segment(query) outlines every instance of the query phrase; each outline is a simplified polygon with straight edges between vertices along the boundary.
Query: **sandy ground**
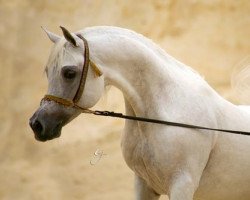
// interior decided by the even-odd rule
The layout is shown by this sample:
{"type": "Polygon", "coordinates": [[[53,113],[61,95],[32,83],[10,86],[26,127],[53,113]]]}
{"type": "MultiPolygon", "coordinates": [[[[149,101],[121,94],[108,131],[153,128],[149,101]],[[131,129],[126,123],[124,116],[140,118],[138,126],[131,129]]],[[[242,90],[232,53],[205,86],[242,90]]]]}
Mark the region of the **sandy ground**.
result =
{"type": "MultiPolygon", "coordinates": [[[[204,0],[200,1],[190,0],[171,0],[167,1],[159,0],[74,0],[70,1],[30,0],[18,0],[8,1],[0,0],[0,96],[0,200],[74,200],[85,199],[90,200],[133,199],[133,174],[123,160],[120,148],[120,138],[123,126],[123,121],[86,115],[82,115],[65,127],[60,138],[46,143],[40,143],[34,140],[32,132],[28,126],[28,120],[39,104],[40,99],[46,91],[47,83],[43,70],[50,50],[51,44],[39,27],[42,25],[60,35],[59,25],[63,25],[73,31],[81,29],[87,26],[102,25],[115,25],[135,30],[152,39],[172,55],[181,61],[191,66],[196,70],[224,97],[236,103],[242,102],[232,90],[230,86],[231,76],[234,70],[248,64],[248,58],[250,50],[250,2],[246,0],[229,0],[225,1],[213,0],[204,0]],[[106,155],[94,166],[89,163],[97,149],[103,150],[106,155]]],[[[112,88],[107,95],[98,103],[97,108],[120,111],[124,111],[122,96],[120,92],[112,88]]],[[[244,97],[247,102],[250,98],[244,97]]]]}

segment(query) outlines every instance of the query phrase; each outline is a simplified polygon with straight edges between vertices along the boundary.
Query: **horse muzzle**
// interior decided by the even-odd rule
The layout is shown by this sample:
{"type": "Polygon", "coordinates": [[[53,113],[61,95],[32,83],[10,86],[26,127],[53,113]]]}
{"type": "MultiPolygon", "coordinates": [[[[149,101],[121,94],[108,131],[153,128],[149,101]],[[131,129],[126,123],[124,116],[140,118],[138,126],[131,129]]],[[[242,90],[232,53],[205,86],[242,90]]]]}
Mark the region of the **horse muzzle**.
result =
{"type": "Polygon", "coordinates": [[[61,135],[61,131],[63,124],[61,120],[60,121],[54,120],[56,119],[51,119],[51,117],[48,117],[46,113],[43,111],[37,110],[34,114],[30,119],[29,123],[34,133],[35,137],[38,141],[45,141],[53,139],[58,137],[61,135]]]}
{"type": "Polygon", "coordinates": [[[67,108],[63,106],[53,102],[46,102],[40,106],[30,119],[29,124],[34,133],[35,137],[38,141],[43,141],[51,140],[55,138],[58,138],[61,134],[62,127],[70,121],[76,116],[76,111],[71,108],[67,108]]]}

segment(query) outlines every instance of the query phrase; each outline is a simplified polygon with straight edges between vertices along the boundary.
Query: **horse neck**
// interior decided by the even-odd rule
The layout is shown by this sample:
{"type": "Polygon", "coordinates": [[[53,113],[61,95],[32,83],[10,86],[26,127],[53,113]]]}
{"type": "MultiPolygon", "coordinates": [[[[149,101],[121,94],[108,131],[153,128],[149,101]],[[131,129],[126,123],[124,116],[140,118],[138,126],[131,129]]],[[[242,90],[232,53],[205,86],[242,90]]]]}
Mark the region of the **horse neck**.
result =
{"type": "Polygon", "coordinates": [[[165,56],[155,50],[155,46],[150,47],[142,41],[125,34],[108,34],[106,35],[98,35],[100,36],[90,38],[91,58],[96,63],[101,66],[104,73],[106,84],[114,86],[121,90],[124,95],[127,106],[128,104],[132,108],[134,113],[139,116],[157,115],[164,110],[161,105],[166,105],[166,101],[171,98],[174,89],[179,89],[174,93],[185,92],[185,82],[179,81],[185,79],[192,79],[192,77],[196,78],[199,76],[184,67],[168,55],[165,56]]]}

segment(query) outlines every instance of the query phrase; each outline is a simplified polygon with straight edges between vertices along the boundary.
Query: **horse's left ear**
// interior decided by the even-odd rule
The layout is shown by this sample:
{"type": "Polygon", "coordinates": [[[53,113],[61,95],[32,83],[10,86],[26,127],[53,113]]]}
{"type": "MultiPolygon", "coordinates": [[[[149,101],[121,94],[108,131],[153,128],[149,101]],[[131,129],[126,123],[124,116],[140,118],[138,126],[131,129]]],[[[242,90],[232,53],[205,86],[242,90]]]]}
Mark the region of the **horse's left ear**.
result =
{"type": "Polygon", "coordinates": [[[73,35],[65,28],[61,26],[60,27],[62,30],[64,36],[66,40],[72,44],[73,46],[77,47],[78,46],[77,41],[73,35]]]}

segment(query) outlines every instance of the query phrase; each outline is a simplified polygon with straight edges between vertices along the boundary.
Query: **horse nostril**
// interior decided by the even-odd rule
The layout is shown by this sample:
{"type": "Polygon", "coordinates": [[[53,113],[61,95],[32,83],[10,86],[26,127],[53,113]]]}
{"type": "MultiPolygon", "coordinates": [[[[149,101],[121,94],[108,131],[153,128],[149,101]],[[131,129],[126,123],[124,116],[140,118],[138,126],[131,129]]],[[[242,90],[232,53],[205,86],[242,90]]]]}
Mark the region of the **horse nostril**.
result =
{"type": "Polygon", "coordinates": [[[33,121],[35,122],[30,122],[30,125],[32,129],[35,133],[41,134],[43,130],[43,127],[41,123],[37,120],[33,121]]]}

